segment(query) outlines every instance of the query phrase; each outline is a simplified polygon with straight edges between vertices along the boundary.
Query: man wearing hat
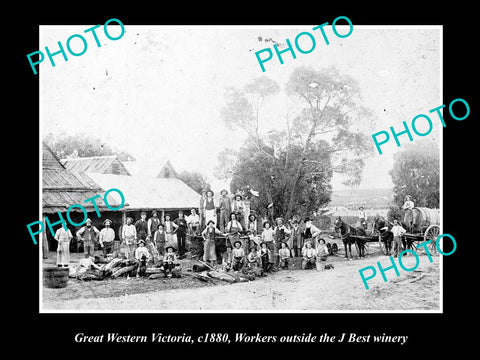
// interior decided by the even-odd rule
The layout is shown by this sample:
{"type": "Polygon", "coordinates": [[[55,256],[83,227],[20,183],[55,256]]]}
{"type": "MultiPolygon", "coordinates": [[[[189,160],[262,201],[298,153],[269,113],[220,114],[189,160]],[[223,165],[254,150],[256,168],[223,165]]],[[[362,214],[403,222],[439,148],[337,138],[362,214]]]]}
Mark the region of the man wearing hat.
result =
{"type": "Polygon", "coordinates": [[[231,213],[234,213],[236,216],[236,220],[239,221],[242,226],[245,226],[244,221],[244,212],[245,206],[243,202],[243,196],[239,194],[234,195],[234,199],[231,204],[231,213]]]}
{"type": "Polygon", "coordinates": [[[275,244],[273,254],[274,259],[275,263],[275,268],[279,268],[278,267],[280,263],[279,258],[279,251],[282,242],[286,241],[289,236],[290,236],[291,232],[285,225],[284,222],[284,218],[280,217],[275,220],[276,225],[274,229],[274,240],[275,244]]]}
{"type": "Polygon", "coordinates": [[[110,227],[112,223],[110,219],[107,219],[103,222],[104,228],[100,231],[99,236],[99,243],[103,250],[103,253],[104,257],[105,257],[112,252],[113,244],[113,242],[115,238],[115,234],[114,230],[110,227]]]}
{"type": "Polygon", "coordinates": [[[293,257],[300,257],[301,255],[301,250],[303,246],[302,230],[301,230],[299,226],[299,222],[296,218],[292,222],[292,227],[289,239],[288,240],[287,244],[290,249],[291,255],[293,257]]]}
{"type": "Polygon", "coordinates": [[[212,266],[216,266],[217,262],[216,247],[216,243],[215,241],[216,235],[221,235],[219,236],[225,235],[215,227],[215,223],[211,220],[207,221],[207,227],[203,230],[202,234],[201,234],[204,240],[204,246],[203,261],[211,263],[212,266]]]}
{"type": "Polygon", "coordinates": [[[148,231],[148,236],[153,239],[153,237],[156,231],[157,231],[160,224],[161,223],[159,218],[157,216],[157,212],[158,211],[154,210],[152,212],[152,217],[148,219],[147,225],[148,231]]]}
{"type": "Polygon", "coordinates": [[[213,221],[215,225],[217,221],[216,216],[216,208],[214,203],[214,199],[213,197],[214,193],[212,190],[208,190],[206,193],[207,196],[205,200],[205,222],[208,224],[209,221],[213,221]]]}
{"type": "Polygon", "coordinates": [[[316,248],[316,241],[317,236],[321,234],[321,231],[314,225],[312,223],[311,219],[307,216],[304,220],[305,225],[305,229],[303,232],[303,238],[306,240],[310,239],[315,241],[312,245],[313,246],[314,244],[316,248]]]}
{"type": "Polygon", "coordinates": [[[76,235],[78,240],[83,242],[84,250],[85,257],[94,256],[94,244],[98,237],[99,231],[95,226],[92,226],[92,222],[88,217],[84,227],[77,231],[76,235]]]}
{"type": "Polygon", "coordinates": [[[228,191],[224,189],[220,192],[221,196],[219,200],[220,218],[220,222],[219,227],[220,231],[224,232],[225,231],[225,227],[228,222],[229,214],[231,210],[231,201],[229,197],[226,195],[228,195],[228,191]]]}
{"type": "Polygon", "coordinates": [[[137,270],[137,277],[141,276],[140,275],[142,258],[145,257],[145,265],[150,259],[150,254],[148,250],[145,246],[145,240],[141,239],[140,239],[138,243],[138,246],[135,251],[135,259],[138,265],[137,270]]]}
{"type": "Polygon", "coordinates": [[[126,219],[126,223],[122,228],[122,243],[124,244],[127,258],[131,259],[133,258],[137,243],[137,235],[135,226],[131,223],[133,223],[133,219],[131,217],[127,217],[126,219]]]}
{"type": "Polygon", "coordinates": [[[148,223],[146,220],[146,212],[142,210],[141,215],[141,219],[136,222],[135,225],[137,235],[137,239],[147,240],[146,239],[146,238],[148,234],[148,223]]]}
{"type": "Polygon", "coordinates": [[[408,210],[410,210],[414,208],[414,203],[410,195],[406,195],[404,201],[405,199],[402,209],[405,210],[404,220],[404,223],[408,223],[408,218],[407,213],[408,215],[408,210]]]}

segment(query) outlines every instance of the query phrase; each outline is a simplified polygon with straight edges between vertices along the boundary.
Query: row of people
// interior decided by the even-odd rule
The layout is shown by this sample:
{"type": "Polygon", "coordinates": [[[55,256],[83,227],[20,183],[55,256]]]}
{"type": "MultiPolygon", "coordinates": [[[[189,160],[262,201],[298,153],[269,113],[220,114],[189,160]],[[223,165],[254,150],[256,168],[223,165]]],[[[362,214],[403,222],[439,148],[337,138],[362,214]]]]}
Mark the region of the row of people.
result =
{"type": "Polygon", "coordinates": [[[226,251],[223,252],[221,261],[227,264],[227,268],[234,268],[238,261],[234,258],[239,256],[240,248],[244,255],[253,248],[264,247],[268,252],[273,267],[278,268],[283,265],[287,252],[289,257],[298,257],[305,256],[306,250],[309,258],[311,252],[320,248],[325,247],[325,240],[317,238],[321,232],[317,227],[313,225],[310,218],[305,218],[305,229],[300,229],[298,220],[293,220],[290,227],[285,225],[283,218],[277,218],[273,227],[269,221],[264,222],[262,232],[258,234],[250,229],[246,232],[246,236],[242,236],[242,226],[236,218],[236,214],[232,213],[224,233],[215,227],[215,223],[211,220],[207,223],[207,228],[202,232],[203,242],[203,261],[209,263],[213,266],[217,265],[217,251],[216,246],[218,237],[224,237],[226,251]],[[323,245],[319,243],[320,239],[323,243],[323,245]],[[308,250],[310,246],[313,250],[308,250]]]}

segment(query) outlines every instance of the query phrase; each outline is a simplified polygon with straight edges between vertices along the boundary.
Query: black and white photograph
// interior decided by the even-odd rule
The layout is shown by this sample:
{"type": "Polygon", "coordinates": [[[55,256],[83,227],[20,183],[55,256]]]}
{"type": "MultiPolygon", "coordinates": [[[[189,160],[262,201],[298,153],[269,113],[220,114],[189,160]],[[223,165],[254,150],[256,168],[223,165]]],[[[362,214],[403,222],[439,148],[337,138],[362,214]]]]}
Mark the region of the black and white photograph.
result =
{"type": "MultiPolygon", "coordinates": [[[[131,26],[115,22],[97,29],[100,47],[90,45],[84,55],[64,61],[61,54],[54,55],[55,67],[47,62],[40,63],[40,126],[42,165],[42,217],[55,224],[41,233],[40,303],[43,312],[378,312],[438,312],[442,310],[442,258],[435,241],[442,232],[442,133],[441,112],[429,111],[442,105],[442,28],[438,26],[354,26],[347,17],[340,17],[328,26],[131,26]],[[67,224],[66,230],[59,220],[59,212],[67,224]],[[100,194],[96,201],[84,201],[100,194]]],[[[40,26],[40,42],[47,44],[86,32],[88,26],[40,26]]],[[[82,42],[72,37],[69,50],[81,53],[82,42]]]]}
{"type": "Polygon", "coordinates": [[[6,166],[4,260],[5,297],[14,305],[5,307],[15,316],[8,328],[7,344],[17,351],[27,345],[46,356],[225,357],[391,357],[433,358],[455,345],[461,355],[474,346],[475,326],[477,163],[477,115],[474,11],[462,2],[425,8],[417,4],[362,4],[356,9],[345,3],[225,4],[88,4],[38,4],[25,6],[6,51],[7,101],[9,112],[3,132],[11,166],[6,166]]]}

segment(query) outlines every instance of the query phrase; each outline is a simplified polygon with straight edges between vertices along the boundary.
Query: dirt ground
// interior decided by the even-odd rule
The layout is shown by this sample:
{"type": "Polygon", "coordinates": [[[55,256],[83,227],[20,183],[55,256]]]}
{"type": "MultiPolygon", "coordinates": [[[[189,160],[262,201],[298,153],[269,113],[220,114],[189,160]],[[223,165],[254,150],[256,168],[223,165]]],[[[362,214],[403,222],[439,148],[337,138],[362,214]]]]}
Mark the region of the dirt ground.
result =
{"type": "MultiPolygon", "coordinates": [[[[386,272],[388,281],[384,282],[376,263],[380,262],[385,268],[391,264],[389,258],[381,254],[377,243],[370,243],[366,258],[346,260],[343,255],[343,244],[338,255],[328,257],[327,263],[332,264],[335,268],[323,271],[309,270],[282,270],[250,282],[230,284],[220,280],[209,282],[203,282],[194,277],[191,268],[195,261],[191,260],[182,260],[182,278],[157,279],[153,280],[142,278],[121,278],[98,281],[84,281],[69,279],[67,287],[59,289],[43,288],[43,311],[110,311],[131,312],[140,311],[155,312],[164,310],[173,311],[249,311],[264,310],[284,312],[305,310],[318,311],[374,311],[379,310],[402,311],[440,311],[440,257],[435,255],[431,264],[425,254],[419,253],[419,266],[415,271],[407,272],[398,266],[401,275],[397,277],[393,269],[386,272]],[[358,271],[367,266],[377,266],[377,276],[368,282],[370,288],[366,290],[358,271]]],[[[402,262],[406,268],[413,268],[415,263],[414,256],[404,256],[402,262]]],[[[44,261],[44,266],[52,266],[55,261],[55,253],[51,252],[48,259],[44,261]]],[[[72,254],[73,265],[83,254],[72,254]]]]}

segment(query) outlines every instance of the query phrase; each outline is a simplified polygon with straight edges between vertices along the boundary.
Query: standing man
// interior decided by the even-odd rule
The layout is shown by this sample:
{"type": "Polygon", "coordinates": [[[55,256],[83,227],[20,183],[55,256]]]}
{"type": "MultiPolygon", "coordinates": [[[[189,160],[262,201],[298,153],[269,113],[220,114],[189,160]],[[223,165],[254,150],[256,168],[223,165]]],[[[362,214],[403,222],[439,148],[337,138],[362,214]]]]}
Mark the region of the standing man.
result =
{"type": "Polygon", "coordinates": [[[141,215],[141,219],[136,222],[135,225],[137,235],[137,239],[140,239],[145,241],[148,234],[148,223],[146,220],[146,212],[142,210],[141,215]]]}
{"type": "Polygon", "coordinates": [[[133,219],[131,217],[127,217],[126,220],[126,224],[123,226],[122,231],[122,242],[124,243],[126,251],[126,257],[129,259],[133,259],[136,248],[137,240],[137,235],[135,226],[131,223],[133,223],[133,219]]]}
{"type": "Polygon", "coordinates": [[[302,254],[301,250],[303,246],[303,243],[302,232],[299,226],[299,222],[296,218],[292,222],[292,227],[290,235],[288,242],[288,247],[290,248],[291,256],[294,257],[298,257],[302,256],[302,254]]]}
{"type": "Polygon", "coordinates": [[[206,194],[207,194],[207,196],[204,203],[205,205],[204,209],[205,213],[205,222],[207,225],[210,220],[214,222],[215,226],[217,222],[216,215],[216,209],[213,196],[214,196],[214,192],[212,190],[208,190],[206,194]]]}
{"type": "Polygon", "coordinates": [[[290,236],[291,232],[285,225],[284,222],[284,218],[280,217],[275,220],[276,224],[275,228],[274,229],[274,249],[273,254],[275,266],[275,270],[279,265],[279,251],[282,242],[286,242],[287,238],[290,236]]]}
{"type": "Polygon", "coordinates": [[[394,219],[393,224],[391,231],[393,235],[393,249],[394,257],[397,257],[402,250],[402,235],[407,231],[399,224],[397,219],[394,219]]]}
{"type": "Polygon", "coordinates": [[[313,244],[316,249],[318,243],[317,236],[321,234],[321,231],[314,225],[312,223],[311,219],[307,216],[304,220],[305,225],[305,229],[303,233],[303,236],[306,242],[307,239],[315,240],[313,244]]]}
{"type": "Polygon", "coordinates": [[[244,211],[245,207],[243,201],[243,197],[239,194],[234,195],[234,200],[231,205],[231,212],[235,214],[236,216],[236,220],[243,226],[241,227],[245,227],[245,225],[243,221],[244,219],[244,211]]]}
{"type": "Polygon", "coordinates": [[[220,192],[221,195],[218,206],[220,210],[220,221],[219,228],[222,233],[225,231],[225,227],[229,220],[229,214],[231,211],[231,203],[230,198],[226,195],[228,195],[228,191],[224,189],[220,192]]]}
{"type": "Polygon", "coordinates": [[[70,256],[69,253],[70,242],[73,236],[70,230],[65,231],[64,227],[62,225],[56,232],[54,238],[58,242],[57,251],[57,267],[69,267],[70,256]]]}
{"type": "Polygon", "coordinates": [[[186,241],[187,223],[186,219],[184,217],[183,211],[179,211],[178,214],[178,218],[174,220],[174,223],[178,226],[176,234],[177,234],[178,258],[179,259],[181,259],[185,257],[186,249],[186,241]]]}
{"type": "Polygon", "coordinates": [[[157,212],[158,211],[154,210],[152,212],[152,216],[150,219],[149,218],[147,223],[148,231],[148,235],[152,240],[155,233],[158,229],[159,225],[161,224],[160,220],[157,216],[157,212]]]}
{"type": "Polygon", "coordinates": [[[88,217],[86,221],[86,225],[76,232],[78,240],[83,242],[85,258],[92,256],[94,256],[94,248],[95,242],[98,238],[99,230],[94,226],[92,226],[92,222],[88,217]]]}
{"type": "Polygon", "coordinates": [[[199,230],[202,231],[205,223],[205,205],[206,195],[206,191],[207,190],[203,189],[201,195],[199,207],[200,228],[199,230]]]}
{"type": "Polygon", "coordinates": [[[111,220],[107,219],[103,222],[104,228],[100,231],[99,238],[99,243],[103,250],[103,256],[105,257],[112,252],[114,239],[115,239],[115,234],[114,230],[110,227],[111,225],[111,220]]]}

